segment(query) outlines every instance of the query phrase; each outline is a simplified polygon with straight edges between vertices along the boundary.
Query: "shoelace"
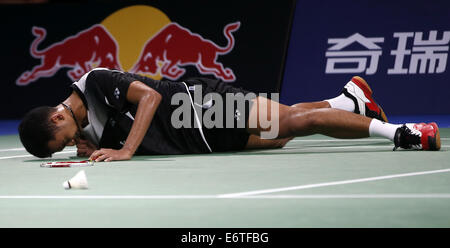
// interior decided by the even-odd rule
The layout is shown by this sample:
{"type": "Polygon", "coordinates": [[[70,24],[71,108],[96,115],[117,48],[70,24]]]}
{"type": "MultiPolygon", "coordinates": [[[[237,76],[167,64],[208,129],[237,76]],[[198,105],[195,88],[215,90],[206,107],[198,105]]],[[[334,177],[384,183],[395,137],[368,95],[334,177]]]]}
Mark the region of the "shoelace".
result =
{"type": "Polygon", "coordinates": [[[397,147],[396,145],[393,150],[395,151],[398,147],[400,147],[406,149],[413,148],[420,149],[421,147],[421,132],[416,129],[407,127],[405,124],[400,127],[401,131],[399,139],[399,143],[397,147]]]}

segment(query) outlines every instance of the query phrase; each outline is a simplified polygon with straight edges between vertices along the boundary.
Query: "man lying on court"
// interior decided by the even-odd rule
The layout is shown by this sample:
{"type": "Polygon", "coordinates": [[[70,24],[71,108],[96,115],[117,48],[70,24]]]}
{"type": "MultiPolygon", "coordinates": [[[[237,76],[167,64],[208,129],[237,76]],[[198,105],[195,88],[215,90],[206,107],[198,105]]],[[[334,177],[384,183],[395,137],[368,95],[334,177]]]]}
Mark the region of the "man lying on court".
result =
{"type": "Polygon", "coordinates": [[[366,82],[360,77],[354,77],[347,83],[339,96],[322,101],[296,104],[292,106],[287,106],[219,81],[203,78],[188,79],[184,82],[172,82],[155,80],[135,74],[102,68],[97,68],[87,73],[78,81],[71,85],[73,91],[69,97],[56,107],[39,107],[32,110],[26,115],[19,126],[19,132],[21,141],[28,152],[38,157],[48,157],[68,146],[76,145],[78,149],[78,156],[87,156],[98,161],[128,160],[134,155],[207,153],[258,148],[282,148],[292,137],[321,134],[337,138],[353,139],[373,136],[384,137],[394,142],[394,150],[398,148],[424,150],[440,150],[439,130],[435,123],[406,124],[400,125],[387,123],[386,115],[381,108],[372,98],[372,91],[366,82]],[[234,104],[227,98],[230,94],[236,96],[232,101],[246,100],[244,104],[234,104]],[[211,127],[211,122],[201,120],[213,120],[215,125],[211,127]],[[185,95],[188,103],[181,101],[185,95]],[[270,127],[265,120],[270,120],[270,127]]]}

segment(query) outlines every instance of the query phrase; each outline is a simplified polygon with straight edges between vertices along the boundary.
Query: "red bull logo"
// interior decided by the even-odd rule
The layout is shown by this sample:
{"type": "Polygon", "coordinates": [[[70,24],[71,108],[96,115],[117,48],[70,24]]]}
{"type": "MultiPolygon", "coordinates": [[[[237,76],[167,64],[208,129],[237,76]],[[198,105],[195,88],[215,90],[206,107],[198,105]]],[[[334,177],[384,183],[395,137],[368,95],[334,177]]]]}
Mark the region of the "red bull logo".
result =
{"type": "Polygon", "coordinates": [[[68,68],[67,75],[72,81],[76,81],[87,72],[97,67],[103,67],[122,70],[145,75],[155,79],[167,78],[173,80],[177,80],[185,74],[187,66],[193,66],[201,74],[214,76],[227,82],[232,82],[236,80],[236,76],[231,68],[226,68],[222,63],[218,62],[219,55],[226,55],[234,49],[235,39],[233,35],[240,27],[240,22],[230,23],[223,28],[223,33],[228,43],[222,47],[183,26],[170,20],[164,13],[153,7],[140,5],[125,8],[115,12],[108,17],[100,24],[96,24],[46,48],[38,48],[40,43],[46,38],[47,32],[45,28],[39,27],[33,27],[32,32],[35,38],[30,47],[31,56],[40,60],[40,64],[25,72],[17,79],[16,84],[24,86],[37,81],[41,78],[52,77],[61,69],[68,68]],[[130,31],[130,25],[148,27],[139,31],[130,31]],[[149,21],[149,16],[154,19],[149,21]],[[141,23],[136,23],[137,19],[141,23]]]}
{"type": "Polygon", "coordinates": [[[99,66],[114,69],[120,69],[121,67],[117,59],[117,55],[118,45],[114,39],[102,25],[94,25],[86,30],[82,31],[77,34],[39,51],[37,47],[46,36],[46,29],[38,27],[33,27],[32,31],[36,38],[31,45],[30,49],[30,53],[33,57],[41,59],[41,64],[35,67],[30,71],[25,72],[15,81],[19,85],[26,85],[37,80],[42,77],[52,77],[59,69],[67,67],[72,69],[66,74],[74,81],[78,79],[84,74],[94,68],[99,66]]]}
{"type": "Polygon", "coordinates": [[[234,38],[231,33],[239,28],[240,22],[229,24],[224,28],[224,32],[229,44],[225,47],[220,47],[211,41],[207,40],[176,23],[172,23],[163,28],[160,32],[147,42],[136,65],[133,67],[132,72],[139,73],[149,73],[155,75],[158,69],[158,61],[163,63],[160,73],[167,78],[175,80],[181,77],[185,73],[185,69],[178,67],[185,65],[195,65],[199,72],[203,74],[212,74],[225,81],[235,81],[235,76],[232,70],[228,68],[224,69],[223,65],[216,60],[219,54],[223,55],[228,53],[234,48],[234,38]]]}

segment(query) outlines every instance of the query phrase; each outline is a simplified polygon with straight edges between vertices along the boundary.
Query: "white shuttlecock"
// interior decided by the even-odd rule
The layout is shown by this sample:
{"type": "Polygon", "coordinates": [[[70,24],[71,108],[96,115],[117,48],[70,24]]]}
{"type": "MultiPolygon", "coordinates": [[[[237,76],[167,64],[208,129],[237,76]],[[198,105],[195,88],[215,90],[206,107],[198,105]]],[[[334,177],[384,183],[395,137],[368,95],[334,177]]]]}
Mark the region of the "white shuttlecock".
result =
{"type": "Polygon", "coordinates": [[[69,189],[86,189],[88,188],[88,184],[86,175],[84,170],[80,170],[74,177],[73,176],[70,180],[63,182],[63,186],[66,190],[69,189]]]}

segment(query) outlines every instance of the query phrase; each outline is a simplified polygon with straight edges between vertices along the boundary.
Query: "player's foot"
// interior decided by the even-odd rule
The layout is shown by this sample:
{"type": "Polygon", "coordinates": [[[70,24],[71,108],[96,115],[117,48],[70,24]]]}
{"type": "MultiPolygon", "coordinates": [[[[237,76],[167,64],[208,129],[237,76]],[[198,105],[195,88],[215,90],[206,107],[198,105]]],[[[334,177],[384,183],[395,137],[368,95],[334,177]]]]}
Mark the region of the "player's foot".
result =
{"type": "Polygon", "coordinates": [[[440,136],[438,127],[436,123],[434,122],[428,124],[422,123],[415,124],[413,123],[409,124],[405,124],[398,128],[395,134],[394,138],[395,150],[399,147],[406,149],[427,150],[439,150],[441,146],[440,136]]]}
{"type": "Polygon", "coordinates": [[[373,92],[366,81],[362,78],[358,76],[355,76],[347,83],[342,91],[343,94],[349,98],[352,99],[355,104],[355,108],[354,112],[371,118],[375,118],[384,122],[388,122],[387,118],[383,110],[375,101],[372,97],[373,92]]]}

